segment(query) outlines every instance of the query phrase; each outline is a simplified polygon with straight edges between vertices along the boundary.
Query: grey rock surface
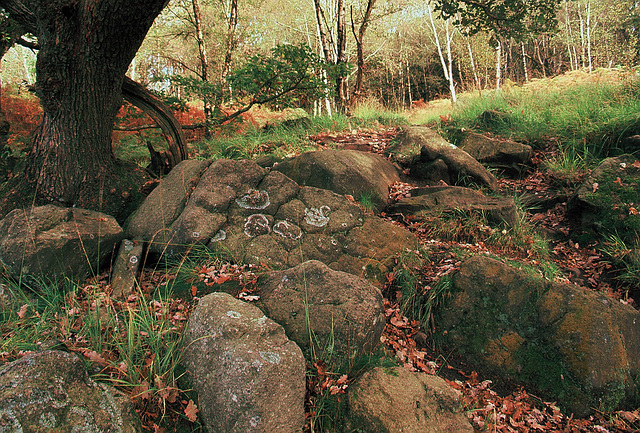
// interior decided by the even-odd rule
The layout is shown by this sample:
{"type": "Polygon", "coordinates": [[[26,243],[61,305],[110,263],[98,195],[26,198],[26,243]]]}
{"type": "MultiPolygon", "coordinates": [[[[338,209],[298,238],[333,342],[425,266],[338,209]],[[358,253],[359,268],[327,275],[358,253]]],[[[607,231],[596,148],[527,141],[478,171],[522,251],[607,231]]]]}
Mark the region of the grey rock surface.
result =
{"type": "Polygon", "coordinates": [[[282,327],[264,315],[256,306],[240,301],[225,293],[212,293],[202,298],[191,315],[185,333],[185,349],[183,360],[198,396],[198,405],[201,417],[210,433],[280,432],[285,433],[300,433],[304,424],[305,361],[299,347],[287,338],[282,327]]]}
{"type": "Polygon", "coordinates": [[[95,382],[89,377],[80,358],[73,354],[61,351],[48,350],[30,354],[0,367],[0,432],[26,432],[39,433],[52,432],[67,433],[84,432],[107,433],[136,433],[142,431],[139,419],[129,398],[110,387],[95,382]]]}

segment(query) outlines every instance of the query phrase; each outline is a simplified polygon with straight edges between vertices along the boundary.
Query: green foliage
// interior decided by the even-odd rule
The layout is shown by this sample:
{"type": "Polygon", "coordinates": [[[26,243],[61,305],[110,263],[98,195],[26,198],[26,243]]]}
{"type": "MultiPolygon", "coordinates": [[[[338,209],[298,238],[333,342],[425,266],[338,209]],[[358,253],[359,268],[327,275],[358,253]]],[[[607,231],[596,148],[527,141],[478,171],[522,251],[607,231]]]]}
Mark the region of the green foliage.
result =
{"type": "Polygon", "coordinates": [[[258,104],[276,108],[297,107],[304,106],[317,99],[330,96],[333,90],[332,82],[336,76],[347,74],[349,65],[343,64],[336,66],[327,64],[306,45],[280,44],[271,49],[270,55],[257,54],[246,59],[243,66],[231,72],[224,83],[205,81],[199,78],[176,75],[168,77],[173,83],[182,86],[188,96],[196,97],[213,106],[213,123],[219,124],[235,118],[241,113],[258,104]],[[229,113],[223,109],[223,85],[233,88],[235,98],[240,101],[243,107],[229,113]]]}
{"type": "Polygon", "coordinates": [[[513,38],[519,40],[530,38],[532,34],[535,34],[550,30],[556,25],[556,15],[560,2],[559,0],[487,0],[480,2],[469,0],[438,0],[437,7],[445,17],[453,17],[458,25],[462,26],[467,32],[472,34],[482,31],[489,31],[506,38],[513,38]]]}
{"type": "Polygon", "coordinates": [[[241,99],[245,99],[255,104],[267,104],[271,106],[280,107],[300,106],[302,102],[317,99],[327,95],[332,90],[323,77],[323,73],[327,73],[329,83],[334,81],[335,76],[345,74],[346,70],[332,67],[322,60],[305,44],[299,45],[281,44],[271,49],[271,56],[256,55],[249,58],[243,67],[231,73],[228,79],[229,84],[239,93],[241,99]]]}

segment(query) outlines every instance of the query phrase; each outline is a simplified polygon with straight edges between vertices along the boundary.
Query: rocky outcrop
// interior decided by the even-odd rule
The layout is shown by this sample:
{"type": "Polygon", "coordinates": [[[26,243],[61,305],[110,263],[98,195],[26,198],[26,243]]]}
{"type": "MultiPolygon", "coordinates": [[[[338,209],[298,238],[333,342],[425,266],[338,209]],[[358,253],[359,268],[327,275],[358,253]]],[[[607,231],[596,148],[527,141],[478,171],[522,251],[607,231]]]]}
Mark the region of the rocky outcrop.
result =
{"type": "Polygon", "coordinates": [[[403,166],[408,168],[413,177],[418,175],[426,180],[433,182],[440,180],[450,183],[456,183],[465,179],[470,180],[479,184],[493,189],[497,188],[497,180],[485,167],[467,153],[454,145],[445,141],[442,137],[430,128],[422,126],[412,126],[401,129],[393,145],[389,147],[388,152],[389,156],[403,166]],[[446,178],[442,175],[446,166],[446,178]],[[442,179],[437,179],[433,174],[437,174],[442,179]]]}
{"type": "Polygon", "coordinates": [[[350,425],[368,432],[411,433],[432,433],[443,432],[472,433],[474,430],[461,409],[461,394],[452,388],[441,378],[423,373],[414,373],[400,367],[390,368],[377,367],[363,375],[349,390],[350,425]]]}
{"type": "Polygon", "coordinates": [[[568,202],[569,211],[573,213],[587,235],[595,234],[600,238],[615,233],[631,245],[637,242],[637,235],[640,231],[640,161],[632,155],[623,155],[618,157],[605,159],[585,180],[568,202]]]}
{"type": "Polygon", "coordinates": [[[88,377],[82,360],[75,355],[60,351],[48,350],[43,352],[33,353],[0,367],[0,431],[13,432],[51,432],[70,433],[77,432],[116,433],[133,433],[142,431],[138,417],[129,398],[106,385],[98,384],[88,377]]]}
{"type": "Polygon", "coordinates": [[[287,338],[282,327],[267,317],[255,306],[238,300],[225,293],[213,293],[202,298],[191,315],[185,333],[185,348],[183,360],[198,396],[198,405],[203,422],[210,433],[272,432],[299,433],[304,425],[305,361],[299,347],[287,338]]]}
{"type": "Polygon", "coordinates": [[[295,266],[307,260],[319,260],[336,270],[355,271],[359,275],[375,278],[381,276],[393,255],[416,246],[416,239],[404,229],[372,216],[365,216],[359,207],[342,196],[326,190],[299,185],[278,171],[269,172],[250,161],[217,160],[209,165],[193,188],[184,188],[183,176],[167,177],[144,203],[127,228],[127,234],[135,239],[151,243],[149,251],[171,257],[186,252],[191,245],[202,244],[212,249],[225,252],[237,262],[264,264],[275,269],[295,266]],[[185,190],[181,209],[171,212],[171,219],[155,210],[163,206],[165,200],[159,190],[185,190]],[[166,182],[179,185],[162,185],[166,182]],[[162,237],[156,234],[160,232],[165,233],[162,237]]]}
{"type": "Polygon", "coordinates": [[[366,280],[344,272],[333,271],[319,261],[308,261],[294,268],[284,271],[270,273],[268,278],[260,284],[258,305],[266,315],[284,327],[286,334],[308,354],[312,353],[310,345],[313,340],[315,353],[330,352],[339,359],[346,360],[355,356],[371,352],[378,345],[385,323],[381,291],[366,280]],[[310,331],[314,337],[310,339],[310,331]]]}
{"type": "Polygon", "coordinates": [[[123,237],[122,229],[113,217],[99,212],[73,208],[63,208],[49,205],[27,209],[16,209],[9,213],[0,223],[0,263],[15,278],[20,278],[24,281],[36,284],[43,281],[56,280],[66,277],[81,280],[98,273],[100,266],[114,251],[116,246],[123,237]]]}
{"type": "Polygon", "coordinates": [[[504,223],[511,227],[515,226],[517,219],[517,209],[513,199],[501,197],[490,197],[468,188],[460,187],[431,187],[427,188],[419,188],[411,190],[411,197],[402,198],[390,208],[390,213],[400,213],[406,216],[411,215],[415,221],[429,217],[438,217],[455,212],[462,212],[466,214],[474,212],[480,212],[492,223],[504,223]]]}
{"type": "Polygon", "coordinates": [[[530,162],[532,154],[532,150],[531,146],[509,140],[496,138],[473,132],[465,132],[464,137],[458,146],[476,160],[484,164],[509,171],[520,172],[530,162]]]}
{"type": "Polygon", "coordinates": [[[437,321],[443,339],[449,347],[454,348],[471,363],[527,384],[533,385],[547,398],[557,400],[564,408],[581,416],[596,408],[608,411],[625,405],[625,398],[637,392],[634,379],[640,372],[640,313],[630,306],[578,286],[548,281],[485,256],[476,256],[465,261],[454,276],[450,302],[439,313],[437,321]]]}
{"type": "Polygon", "coordinates": [[[349,194],[357,200],[372,203],[379,212],[388,204],[389,186],[400,180],[397,168],[387,160],[376,154],[351,150],[325,150],[319,151],[307,152],[294,158],[275,165],[274,169],[281,172],[301,185],[325,189],[341,194],[349,194]]]}

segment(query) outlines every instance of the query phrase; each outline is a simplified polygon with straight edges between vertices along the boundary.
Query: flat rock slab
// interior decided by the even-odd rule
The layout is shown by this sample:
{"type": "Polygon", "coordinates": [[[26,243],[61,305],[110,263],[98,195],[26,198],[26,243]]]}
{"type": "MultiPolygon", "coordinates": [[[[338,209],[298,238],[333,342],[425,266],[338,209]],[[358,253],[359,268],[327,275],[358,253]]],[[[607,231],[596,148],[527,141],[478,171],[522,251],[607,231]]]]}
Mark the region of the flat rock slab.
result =
{"type": "Polygon", "coordinates": [[[238,161],[220,159],[204,167],[196,177],[200,180],[190,189],[184,187],[184,177],[171,175],[162,182],[177,182],[179,186],[160,186],[153,191],[130,222],[126,232],[135,239],[150,242],[150,251],[170,257],[185,253],[191,245],[201,244],[226,253],[236,262],[263,264],[276,269],[290,268],[308,260],[319,260],[335,269],[375,278],[380,277],[393,255],[408,249],[415,249],[417,242],[414,236],[402,228],[372,216],[365,216],[358,205],[331,191],[300,185],[278,171],[267,171],[251,161],[244,160],[238,161]],[[172,212],[173,220],[151,210],[160,208],[165,200],[160,190],[185,190],[185,197],[179,202],[184,204],[179,212],[172,212]]]}
{"type": "Polygon", "coordinates": [[[497,189],[497,180],[483,165],[463,150],[448,142],[432,129],[423,126],[402,127],[392,146],[389,147],[388,152],[392,159],[407,167],[413,172],[417,172],[428,177],[428,173],[423,173],[425,165],[441,173],[443,163],[447,168],[448,178],[455,183],[459,180],[468,178],[480,185],[493,189],[497,189]]]}
{"type": "Polygon", "coordinates": [[[198,406],[205,425],[210,433],[280,432],[285,433],[300,433],[304,424],[305,370],[305,360],[299,347],[288,339],[283,328],[263,314],[256,306],[240,301],[225,293],[212,293],[202,298],[189,318],[185,334],[185,347],[183,362],[192,380],[194,390],[198,392],[198,406]]]}
{"type": "Polygon", "coordinates": [[[371,202],[379,212],[388,204],[389,186],[400,180],[397,168],[384,158],[376,154],[351,150],[325,150],[319,151],[307,152],[294,158],[275,165],[274,169],[281,172],[301,185],[315,187],[329,190],[339,194],[350,194],[357,200],[371,202]]]}
{"type": "Polygon", "coordinates": [[[563,408],[580,416],[588,414],[594,407],[608,412],[632,404],[638,392],[634,378],[640,373],[640,313],[630,306],[578,286],[545,280],[528,271],[515,268],[495,259],[479,255],[465,261],[453,278],[450,302],[436,314],[443,342],[455,349],[473,365],[533,386],[540,391],[542,397],[557,401],[563,408]]]}
{"type": "Polygon", "coordinates": [[[509,140],[500,139],[473,132],[466,132],[463,139],[458,146],[479,162],[503,169],[514,170],[512,171],[520,172],[524,166],[530,162],[532,154],[532,150],[531,146],[509,140]]]}
{"type": "Polygon", "coordinates": [[[461,187],[429,187],[415,189],[411,191],[412,196],[401,199],[390,208],[390,212],[401,213],[406,216],[410,215],[418,220],[425,217],[436,217],[454,212],[482,212],[491,222],[498,223],[503,222],[512,227],[517,223],[517,210],[514,200],[510,198],[486,196],[472,189],[461,187]]]}
{"type": "Polygon", "coordinates": [[[423,373],[411,372],[401,367],[387,368],[377,367],[363,375],[349,390],[350,426],[361,428],[368,432],[415,433],[437,433],[442,432],[473,433],[473,429],[466,416],[461,410],[462,403],[460,393],[451,387],[441,378],[423,373]]]}
{"type": "Polygon", "coordinates": [[[57,280],[65,277],[82,280],[97,274],[102,263],[112,254],[123,237],[122,229],[113,217],[99,212],[74,208],[63,208],[51,205],[47,205],[26,210],[16,209],[9,213],[0,223],[0,261],[14,278],[29,282],[38,283],[49,280],[57,280]]]}
{"type": "Polygon", "coordinates": [[[345,272],[333,271],[320,261],[308,261],[292,269],[270,273],[267,279],[259,283],[259,291],[260,299],[257,305],[272,319],[283,326],[288,336],[300,346],[306,354],[311,353],[310,341],[314,341],[315,353],[322,353],[330,348],[333,355],[344,360],[370,352],[379,344],[381,335],[385,325],[382,294],[379,290],[366,280],[345,272]],[[316,338],[311,339],[309,334],[310,330],[316,338]]]}
{"type": "Polygon", "coordinates": [[[129,398],[109,387],[95,382],[88,376],[82,360],[76,355],[60,351],[50,350],[27,355],[0,368],[0,432],[53,432],[66,433],[85,432],[108,433],[136,433],[142,431],[139,419],[129,398]]]}

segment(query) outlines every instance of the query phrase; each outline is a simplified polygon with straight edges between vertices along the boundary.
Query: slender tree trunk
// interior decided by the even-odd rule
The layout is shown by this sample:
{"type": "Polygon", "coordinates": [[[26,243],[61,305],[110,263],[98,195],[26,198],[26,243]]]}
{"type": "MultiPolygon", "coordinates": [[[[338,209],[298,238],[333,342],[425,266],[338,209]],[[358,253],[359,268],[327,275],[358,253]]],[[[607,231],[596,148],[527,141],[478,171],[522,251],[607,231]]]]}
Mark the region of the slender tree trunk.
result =
{"type": "MultiPolygon", "coordinates": [[[[198,57],[200,64],[200,69],[199,74],[202,81],[206,83],[209,82],[208,72],[209,64],[206,44],[204,36],[204,32],[202,26],[202,20],[200,6],[200,0],[191,0],[193,13],[193,23],[195,30],[195,35],[198,48],[198,57]]],[[[213,105],[219,103],[213,101],[208,97],[204,95],[204,112],[205,122],[207,125],[205,128],[205,137],[210,138],[210,128],[209,126],[212,120],[213,109],[213,105]]]]}
{"type": "Polygon", "coordinates": [[[586,28],[586,39],[587,49],[588,69],[591,73],[593,69],[592,63],[591,46],[591,1],[589,1],[587,5],[586,28]]]}
{"type": "Polygon", "coordinates": [[[351,100],[351,105],[357,104],[357,102],[361,95],[365,67],[364,50],[364,40],[365,34],[370,22],[372,13],[376,0],[368,0],[367,7],[357,35],[355,31],[355,26],[352,12],[351,17],[352,31],[356,41],[357,57],[357,66],[356,81],[353,94],[351,100]]]}
{"type": "Polygon", "coordinates": [[[580,30],[581,52],[581,58],[582,68],[586,68],[586,38],[584,28],[584,22],[582,14],[579,6],[578,10],[579,24],[580,30]]]}
{"type": "Polygon", "coordinates": [[[452,74],[451,55],[451,37],[449,31],[449,20],[446,20],[446,38],[449,63],[445,60],[438,34],[433,17],[431,6],[427,5],[430,20],[431,28],[433,32],[436,45],[443,70],[445,78],[448,81],[451,97],[452,104],[457,101],[455,90],[455,85],[452,74]]]}
{"type": "Polygon", "coordinates": [[[523,66],[525,82],[528,82],[529,80],[528,69],[527,65],[526,56],[525,45],[523,41],[521,44],[522,53],[523,65],[523,66]]]}
{"type": "MultiPolygon", "coordinates": [[[[344,0],[338,0],[337,5],[337,33],[336,56],[336,65],[346,64],[346,25],[344,0]]],[[[338,110],[343,111],[347,105],[347,77],[342,75],[337,78],[336,85],[336,106],[338,110]]]]}
{"type": "Polygon", "coordinates": [[[481,96],[481,86],[476,66],[474,61],[473,54],[470,42],[468,36],[467,39],[467,45],[469,56],[470,62],[470,66],[471,66],[474,78],[475,85],[479,93],[479,96],[481,96]]]}
{"type": "Polygon", "coordinates": [[[231,0],[230,2],[228,14],[228,22],[227,37],[225,51],[225,57],[221,73],[221,77],[223,92],[221,103],[231,102],[231,97],[232,89],[228,87],[226,81],[231,69],[233,53],[236,44],[235,41],[235,36],[238,20],[238,5],[237,0],[231,0]]]}
{"type": "Polygon", "coordinates": [[[502,61],[501,57],[502,51],[502,43],[498,38],[496,49],[495,47],[496,53],[496,90],[500,90],[501,80],[501,75],[502,69],[501,65],[502,61]]]}
{"type": "MultiPolygon", "coordinates": [[[[314,0],[315,11],[317,28],[318,32],[318,36],[325,61],[328,63],[333,63],[329,44],[324,26],[324,13],[320,4],[320,0],[314,0]]],[[[328,115],[331,116],[332,111],[330,102],[328,97],[324,97],[324,101],[328,115]]],[[[328,79],[325,73],[323,73],[323,77],[325,84],[328,83],[328,79]]]]}

